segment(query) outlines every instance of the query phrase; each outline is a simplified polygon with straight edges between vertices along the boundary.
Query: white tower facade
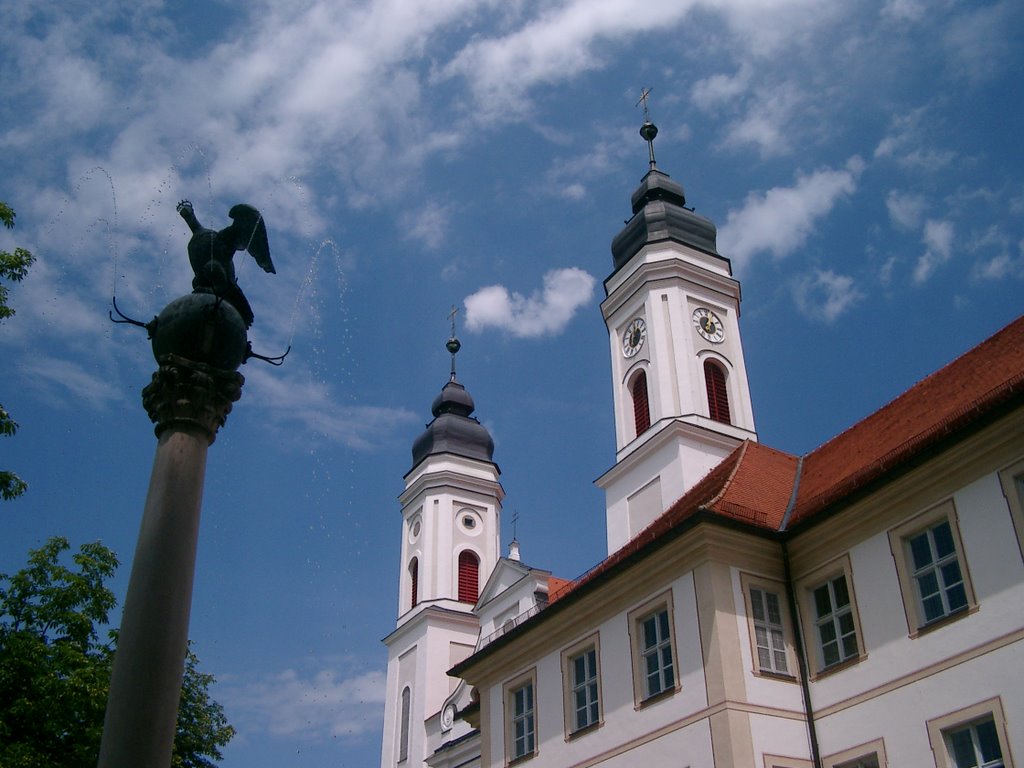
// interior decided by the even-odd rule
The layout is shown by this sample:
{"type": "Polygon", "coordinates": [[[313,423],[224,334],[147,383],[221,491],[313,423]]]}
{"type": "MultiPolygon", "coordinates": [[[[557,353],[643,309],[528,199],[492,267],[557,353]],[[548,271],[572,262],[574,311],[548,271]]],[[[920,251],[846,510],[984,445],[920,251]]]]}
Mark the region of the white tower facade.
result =
{"type": "MultiPolygon", "coordinates": [[[[493,441],[485,428],[472,416],[474,401],[453,374],[432,405],[434,419],[413,445],[413,467],[405,477],[405,489],[401,496],[402,536],[397,629],[384,640],[388,650],[385,714],[381,767],[422,766],[441,742],[440,709],[458,682],[447,676],[446,671],[472,653],[479,634],[479,620],[473,612],[481,587],[500,558],[500,512],[504,492],[499,481],[500,470],[492,460],[493,441]]],[[[469,732],[469,726],[460,719],[453,727],[469,732]]],[[[448,726],[444,739],[460,736],[448,726]]]]}
{"type": "Polygon", "coordinates": [[[608,330],[612,368],[616,437],[616,464],[596,482],[606,492],[608,552],[613,552],[633,538],[745,439],[757,440],[739,327],[740,285],[732,276],[730,261],[717,253],[715,224],[685,207],[684,188],[655,167],[652,150],[651,168],[632,197],[633,216],[612,243],[614,270],[605,282],[606,298],[600,307],[608,330]]]}

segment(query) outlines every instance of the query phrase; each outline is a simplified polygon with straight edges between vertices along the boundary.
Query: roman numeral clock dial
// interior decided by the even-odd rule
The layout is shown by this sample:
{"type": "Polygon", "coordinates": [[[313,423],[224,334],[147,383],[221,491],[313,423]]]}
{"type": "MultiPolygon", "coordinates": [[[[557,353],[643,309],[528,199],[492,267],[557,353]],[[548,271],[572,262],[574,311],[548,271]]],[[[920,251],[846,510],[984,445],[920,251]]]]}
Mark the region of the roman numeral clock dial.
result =
{"type": "Polygon", "coordinates": [[[699,308],[694,311],[692,317],[694,325],[699,335],[711,343],[721,343],[725,337],[723,324],[716,314],[708,308],[699,308]]]}
{"type": "Polygon", "coordinates": [[[630,358],[636,355],[642,347],[646,338],[647,333],[645,321],[641,318],[634,318],[627,326],[623,333],[622,340],[622,351],[625,358],[630,358]]]}

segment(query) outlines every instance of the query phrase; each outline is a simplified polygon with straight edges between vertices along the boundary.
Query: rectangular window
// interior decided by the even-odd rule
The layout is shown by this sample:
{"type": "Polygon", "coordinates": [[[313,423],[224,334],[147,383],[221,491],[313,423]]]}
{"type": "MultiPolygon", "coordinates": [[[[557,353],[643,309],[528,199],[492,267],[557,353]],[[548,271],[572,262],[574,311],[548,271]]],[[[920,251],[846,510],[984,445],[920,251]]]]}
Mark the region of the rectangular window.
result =
{"type": "Polygon", "coordinates": [[[644,698],[648,698],[674,687],[675,681],[668,609],[663,609],[641,620],[642,665],[644,673],[644,698]]]}
{"type": "Polygon", "coordinates": [[[566,739],[575,735],[599,725],[603,717],[600,671],[600,637],[595,633],[562,650],[561,662],[563,685],[563,708],[566,739]]]}
{"type": "Polygon", "coordinates": [[[949,730],[943,734],[953,765],[957,768],[1003,768],[1002,753],[994,721],[990,716],[982,720],[949,730]]]}
{"type": "Polygon", "coordinates": [[[537,713],[535,692],[536,684],[536,674],[534,669],[529,672],[505,684],[506,732],[506,748],[507,762],[510,763],[533,756],[537,750],[536,735],[537,713]]]}
{"type": "Polygon", "coordinates": [[[975,603],[961,543],[956,511],[952,499],[910,519],[889,531],[890,544],[898,574],[911,636],[915,636],[918,631],[956,615],[966,613],[975,603]]]}
{"type": "Polygon", "coordinates": [[[997,697],[927,722],[929,737],[938,768],[1012,768],[1007,742],[1006,725],[1000,699],[997,697]]]}
{"type": "Polygon", "coordinates": [[[869,755],[840,763],[835,765],[835,768],[879,768],[879,761],[877,755],[873,753],[869,755]]]}
{"type": "Polygon", "coordinates": [[[801,624],[808,653],[812,677],[865,657],[855,595],[852,570],[849,555],[845,555],[798,579],[797,594],[800,614],[804,617],[801,624]]]}
{"type": "Polygon", "coordinates": [[[1024,459],[1000,471],[999,475],[1004,495],[1006,499],[1021,555],[1024,556],[1024,459]]]}
{"type": "Polygon", "coordinates": [[[675,642],[673,635],[673,617],[671,593],[666,593],[630,612],[628,616],[633,654],[634,694],[637,705],[667,692],[675,690],[677,685],[677,668],[675,642]]]}
{"type": "Polygon", "coordinates": [[[789,675],[789,667],[784,639],[783,622],[780,597],[778,593],[768,591],[758,587],[750,586],[749,594],[758,670],[789,675]]]}
{"type": "Polygon", "coordinates": [[[872,742],[856,746],[831,755],[825,756],[823,760],[823,768],[887,768],[887,763],[883,739],[877,739],[872,742]]]}
{"type": "Polygon", "coordinates": [[[963,575],[959,564],[948,519],[907,540],[920,607],[926,624],[967,607],[967,600],[963,575]]]}
{"type": "Polygon", "coordinates": [[[815,587],[812,591],[819,653],[822,667],[826,668],[857,656],[859,652],[856,629],[850,595],[845,574],[841,574],[815,587]]]}
{"type": "Polygon", "coordinates": [[[512,719],[513,735],[513,759],[521,757],[534,751],[535,743],[534,694],[532,681],[515,690],[512,695],[513,699],[513,715],[512,719]]]}
{"type": "Polygon", "coordinates": [[[597,723],[599,719],[598,693],[597,654],[595,647],[591,647],[570,659],[572,678],[573,731],[577,731],[597,723]]]}

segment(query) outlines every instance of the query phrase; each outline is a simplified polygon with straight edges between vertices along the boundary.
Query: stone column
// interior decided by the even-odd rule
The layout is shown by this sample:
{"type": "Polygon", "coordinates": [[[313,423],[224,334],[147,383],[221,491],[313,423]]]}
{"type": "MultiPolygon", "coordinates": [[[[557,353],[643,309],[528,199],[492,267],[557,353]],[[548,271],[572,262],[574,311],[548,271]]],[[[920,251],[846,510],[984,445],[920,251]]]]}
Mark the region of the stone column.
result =
{"type": "Polygon", "coordinates": [[[99,768],[165,768],[170,765],[187,645],[193,578],[207,451],[235,402],[239,399],[244,378],[234,370],[225,370],[167,353],[158,358],[159,368],[143,392],[143,403],[155,426],[158,442],[127,594],[113,668],[99,759],[99,768]]]}

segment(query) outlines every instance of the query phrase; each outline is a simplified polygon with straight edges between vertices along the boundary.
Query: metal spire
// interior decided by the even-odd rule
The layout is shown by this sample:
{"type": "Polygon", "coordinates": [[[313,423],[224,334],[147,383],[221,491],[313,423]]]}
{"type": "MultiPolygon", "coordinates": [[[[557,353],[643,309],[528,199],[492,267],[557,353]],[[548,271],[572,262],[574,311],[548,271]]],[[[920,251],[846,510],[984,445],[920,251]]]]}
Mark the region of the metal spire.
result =
{"type": "Polygon", "coordinates": [[[456,325],[455,320],[458,309],[453,303],[449,316],[451,321],[451,335],[449,339],[446,343],[446,347],[451,355],[451,365],[450,382],[456,382],[456,374],[455,357],[461,347],[461,343],[456,336],[456,325]]]}
{"type": "Polygon", "coordinates": [[[656,168],[656,163],[653,143],[658,131],[657,127],[651,122],[649,114],[648,101],[651,92],[651,88],[643,88],[639,99],[635,106],[643,105],[644,115],[644,122],[640,129],[640,136],[648,143],[649,153],[649,166],[652,171],[656,168]]]}

